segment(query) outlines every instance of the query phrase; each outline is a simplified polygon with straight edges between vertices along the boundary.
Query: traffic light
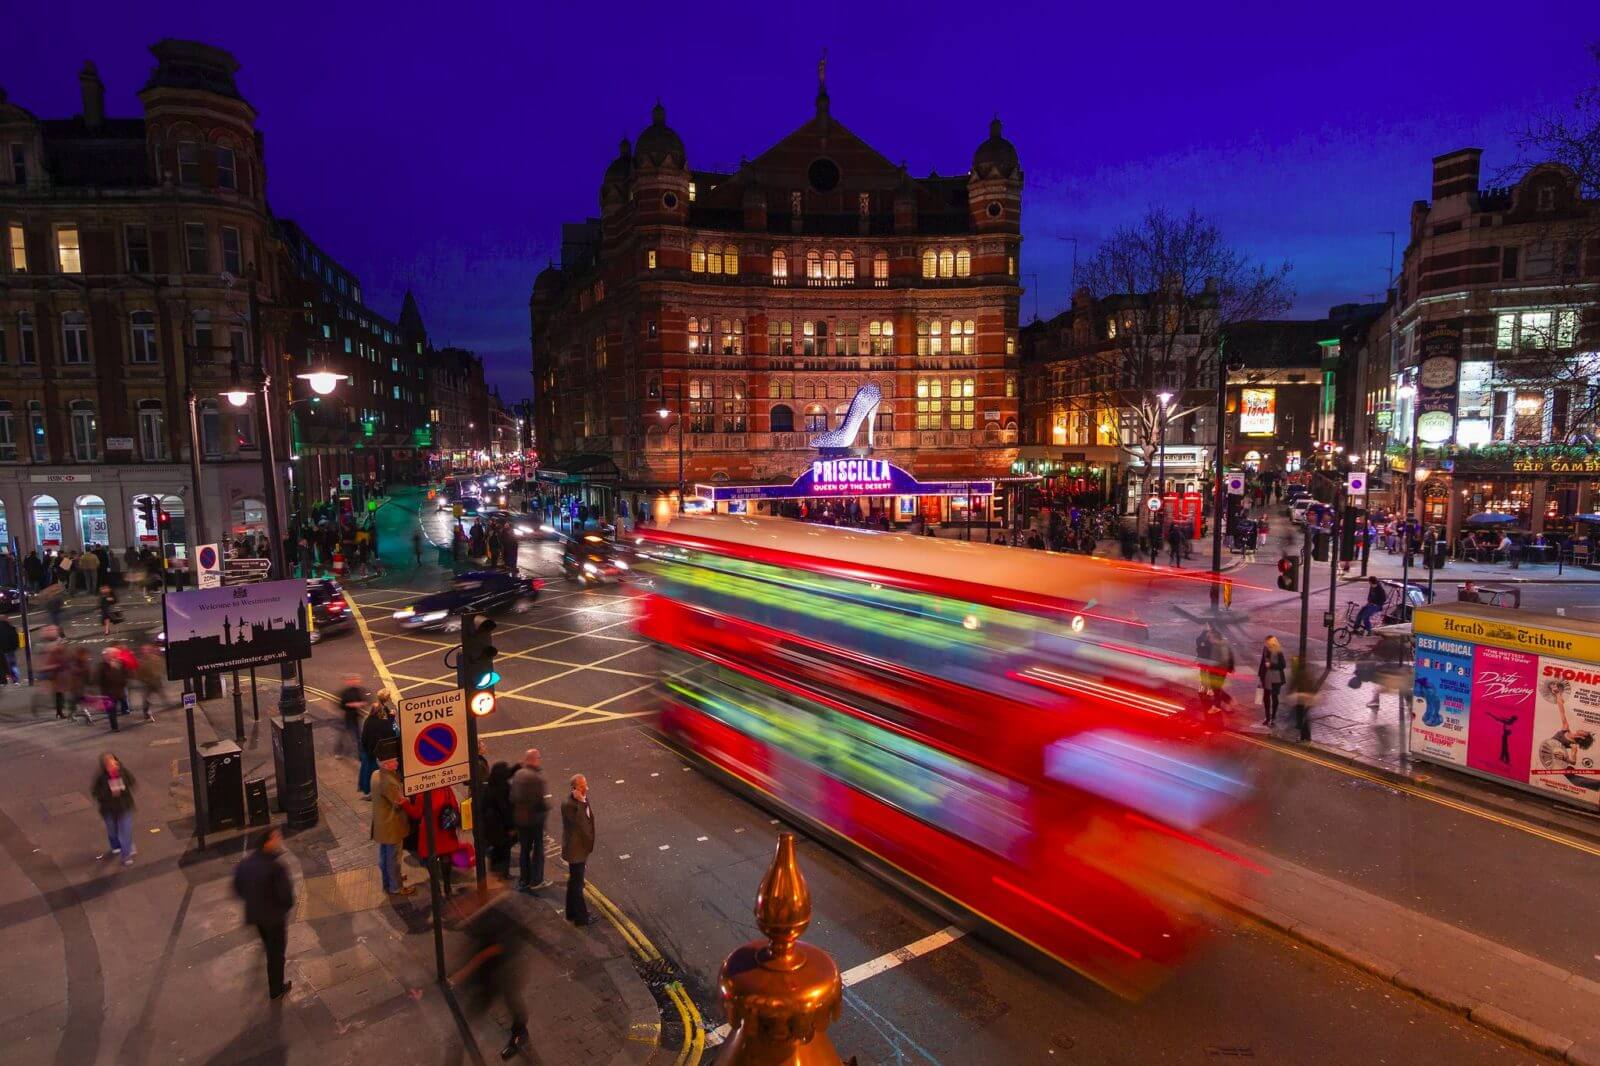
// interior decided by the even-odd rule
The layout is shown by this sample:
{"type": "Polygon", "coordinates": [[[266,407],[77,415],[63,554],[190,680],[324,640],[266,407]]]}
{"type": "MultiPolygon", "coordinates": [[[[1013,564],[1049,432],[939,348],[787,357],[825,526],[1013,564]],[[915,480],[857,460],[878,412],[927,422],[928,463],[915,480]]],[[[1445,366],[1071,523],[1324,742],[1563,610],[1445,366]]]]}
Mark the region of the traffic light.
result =
{"type": "Polygon", "coordinates": [[[169,512],[162,510],[158,514],[158,525],[163,530],[169,529],[171,524],[171,516],[169,512]]]}
{"type": "Polygon", "coordinates": [[[1284,555],[1279,561],[1278,566],[1279,573],[1278,587],[1287,591],[1297,591],[1299,575],[1299,558],[1284,555]]]}
{"type": "Polygon", "coordinates": [[[1364,509],[1351,507],[1345,510],[1340,528],[1340,543],[1339,552],[1341,561],[1353,561],[1357,556],[1357,543],[1358,523],[1364,528],[1364,520],[1366,513],[1364,509]]]}
{"type": "Polygon", "coordinates": [[[480,622],[471,614],[463,615],[461,634],[462,643],[458,664],[458,680],[461,688],[467,692],[469,712],[480,717],[493,713],[496,705],[494,688],[502,679],[493,666],[498,652],[489,640],[496,625],[491,618],[480,622]]]}
{"type": "Polygon", "coordinates": [[[140,516],[146,529],[153,531],[158,528],[158,506],[155,496],[142,496],[138,502],[140,516]]]}

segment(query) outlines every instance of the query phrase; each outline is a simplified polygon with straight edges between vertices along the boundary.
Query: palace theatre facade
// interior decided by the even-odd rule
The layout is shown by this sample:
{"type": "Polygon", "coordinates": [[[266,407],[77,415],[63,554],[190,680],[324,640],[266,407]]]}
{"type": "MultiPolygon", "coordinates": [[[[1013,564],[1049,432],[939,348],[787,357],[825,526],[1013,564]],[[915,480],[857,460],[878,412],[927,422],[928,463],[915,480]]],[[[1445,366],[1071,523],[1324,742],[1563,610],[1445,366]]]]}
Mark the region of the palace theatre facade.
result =
{"type": "MultiPolygon", "coordinates": [[[[961,176],[913,177],[832,118],[825,86],[819,84],[814,116],[766,151],[730,171],[692,170],[683,143],[657,104],[650,125],[607,166],[600,189],[600,218],[564,226],[561,262],[538,275],[531,300],[536,442],[545,479],[604,507],[643,506],[697,486],[790,486],[820,458],[866,457],[891,464],[919,483],[946,485],[990,480],[1009,471],[1017,451],[1017,327],[1022,175],[1015,150],[994,121],[961,176]]],[[[992,496],[929,494],[891,508],[901,521],[918,512],[933,520],[1002,518],[992,496]]],[[[861,506],[890,511],[889,497],[872,495],[861,506]]]]}

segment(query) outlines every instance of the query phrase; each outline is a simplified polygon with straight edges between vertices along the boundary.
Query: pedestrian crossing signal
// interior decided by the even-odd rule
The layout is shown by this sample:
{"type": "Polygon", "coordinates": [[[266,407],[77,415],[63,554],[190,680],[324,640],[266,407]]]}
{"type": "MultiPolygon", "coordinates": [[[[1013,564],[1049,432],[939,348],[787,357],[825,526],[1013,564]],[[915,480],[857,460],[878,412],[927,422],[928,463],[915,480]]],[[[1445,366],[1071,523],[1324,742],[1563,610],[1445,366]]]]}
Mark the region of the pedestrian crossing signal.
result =
{"type": "Polygon", "coordinates": [[[1298,578],[1299,560],[1293,557],[1285,556],[1279,560],[1278,567],[1279,572],[1278,587],[1288,591],[1296,591],[1298,587],[1298,578]]]}

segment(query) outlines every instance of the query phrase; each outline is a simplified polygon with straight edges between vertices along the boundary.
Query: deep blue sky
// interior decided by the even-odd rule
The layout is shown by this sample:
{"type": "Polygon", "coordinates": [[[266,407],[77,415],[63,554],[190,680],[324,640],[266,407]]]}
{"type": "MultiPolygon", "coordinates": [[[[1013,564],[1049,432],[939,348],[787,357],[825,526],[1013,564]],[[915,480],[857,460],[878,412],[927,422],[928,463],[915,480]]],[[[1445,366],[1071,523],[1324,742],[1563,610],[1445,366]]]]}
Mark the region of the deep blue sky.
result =
{"type": "Polygon", "coordinates": [[[1072,235],[1086,259],[1098,240],[1154,203],[1209,213],[1248,254],[1293,263],[1298,315],[1382,293],[1393,229],[1403,246],[1410,202],[1429,195],[1430,157],[1464,145],[1485,147],[1486,174],[1509,162],[1512,134],[1534,110],[1564,106],[1595,69],[1583,46],[1600,36],[1600,15],[1578,2],[1342,3],[977,4],[944,0],[798,4],[361,3],[179,4],[85,1],[72,4],[17,4],[8,9],[1,83],[13,101],[47,118],[79,110],[78,69],[86,58],[99,64],[112,115],[138,114],[136,93],[154,63],[145,46],[166,35],[202,39],[230,49],[243,64],[238,78],[266,136],[270,202],[363,277],[367,301],[392,316],[409,285],[436,340],[478,350],[507,401],[528,393],[527,298],[534,275],[556,251],[560,223],[597,213],[598,181],[621,136],[638,134],[659,94],[694,166],[730,165],[754,155],[810,117],[819,50],[826,45],[833,116],[914,172],[962,173],[998,111],[1026,169],[1023,319],[1059,310],[1067,296],[1072,235]]]}

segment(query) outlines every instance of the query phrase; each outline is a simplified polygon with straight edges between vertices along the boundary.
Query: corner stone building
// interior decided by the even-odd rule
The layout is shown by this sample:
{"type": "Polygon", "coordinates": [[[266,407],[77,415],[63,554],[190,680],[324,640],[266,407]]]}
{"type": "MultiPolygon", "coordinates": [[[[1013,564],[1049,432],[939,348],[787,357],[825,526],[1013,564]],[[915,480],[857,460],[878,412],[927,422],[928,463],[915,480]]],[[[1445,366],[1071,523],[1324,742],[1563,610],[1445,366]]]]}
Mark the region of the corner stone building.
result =
{"type": "MultiPolygon", "coordinates": [[[[730,173],[695,170],[660,104],[634,145],[625,140],[600,184],[601,217],[564,227],[561,263],[538,275],[531,301],[536,432],[542,467],[607,472],[605,486],[589,481],[593,502],[617,489],[631,501],[676,490],[682,425],[684,483],[792,481],[815,455],[809,438],[840,426],[856,389],[872,382],[883,394],[872,428],[874,457],[890,459],[923,480],[1002,476],[1016,457],[1018,272],[1022,175],[1016,152],[995,121],[961,176],[913,178],[831,117],[826,89],[819,86],[814,117],[772,147],[730,173]]],[[[936,519],[949,502],[928,497],[921,506],[936,519]]]]}

